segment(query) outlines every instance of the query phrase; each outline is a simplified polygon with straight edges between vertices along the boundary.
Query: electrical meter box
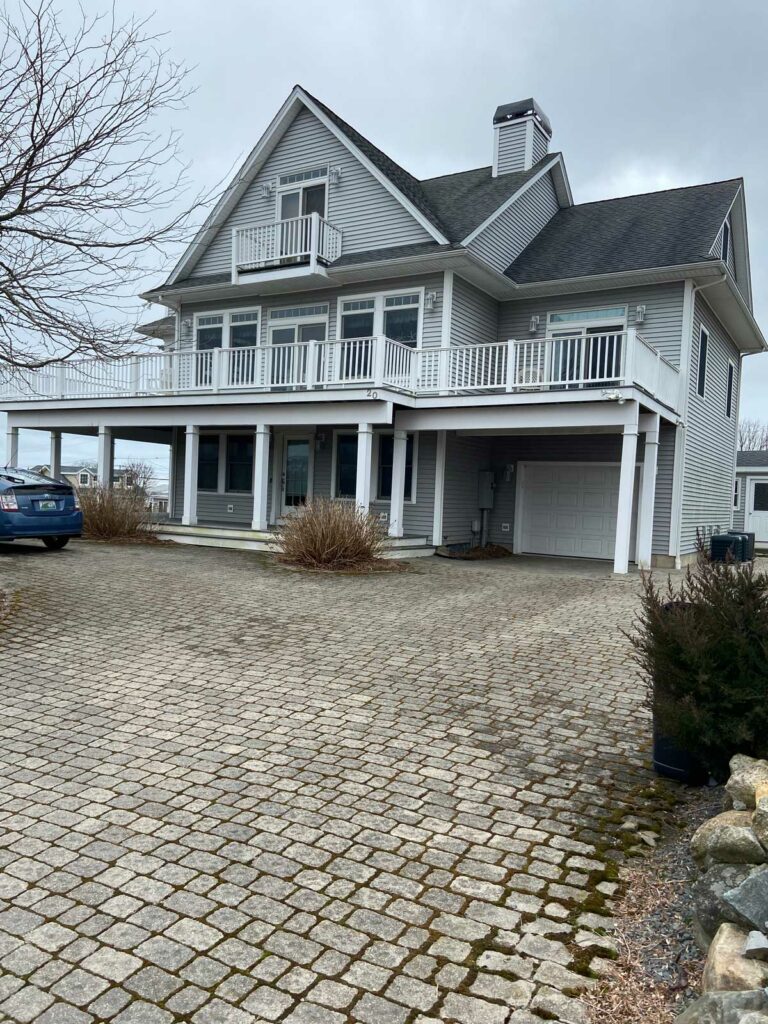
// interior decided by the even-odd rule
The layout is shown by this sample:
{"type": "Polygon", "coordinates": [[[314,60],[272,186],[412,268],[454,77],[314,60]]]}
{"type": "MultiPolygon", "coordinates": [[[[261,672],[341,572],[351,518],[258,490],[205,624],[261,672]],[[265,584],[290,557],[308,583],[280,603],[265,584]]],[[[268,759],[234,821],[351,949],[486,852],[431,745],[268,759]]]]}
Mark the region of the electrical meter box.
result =
{"type": "Polygon", "coordinates": [[[481,510],[488,510],[493,508],[494,504],[495,478],[494,471],[482,471],[479,473],[478,490],[478,508],[481,510]]]}

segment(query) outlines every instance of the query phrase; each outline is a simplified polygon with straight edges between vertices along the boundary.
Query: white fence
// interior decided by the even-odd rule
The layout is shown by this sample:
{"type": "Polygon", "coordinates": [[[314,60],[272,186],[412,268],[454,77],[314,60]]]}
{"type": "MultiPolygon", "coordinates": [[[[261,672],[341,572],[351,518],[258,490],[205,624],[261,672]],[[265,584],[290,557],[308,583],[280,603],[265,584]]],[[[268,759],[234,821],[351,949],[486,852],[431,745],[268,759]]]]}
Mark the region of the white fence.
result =
{"type": "Polygon", "coordinates": [[[672,409],[677,405],[678,370],[632,329],[628,332],[418,349],[382,336],[340,340],[201,350],[194,349],[147,354],[118,360],[69,362],[15,375],[0,385],[0,400],[11,401],[69,398],[101,398],[242,390],[262,391],[362,387],[385,387],[413,394],[556,392],[583,389],[606,389],[635,384],[672,409]]]}

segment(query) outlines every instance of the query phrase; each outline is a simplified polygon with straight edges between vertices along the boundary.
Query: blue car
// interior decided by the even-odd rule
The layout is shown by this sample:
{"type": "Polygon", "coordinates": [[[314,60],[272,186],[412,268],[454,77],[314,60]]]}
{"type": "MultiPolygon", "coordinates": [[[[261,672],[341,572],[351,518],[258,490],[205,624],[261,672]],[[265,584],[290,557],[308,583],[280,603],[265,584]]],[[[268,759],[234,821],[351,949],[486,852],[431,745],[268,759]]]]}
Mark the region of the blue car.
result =
{"type": "Polygon", "coordinates": [[[83,522],[78,497],[73,487],[64,481],[54,479],[23,469],[5,467],[0,470],[0,541],[11,541],[17,539],[41,539],[48,549],[59,550],[65,547],[71,537],[81,536],[83,522]]]}

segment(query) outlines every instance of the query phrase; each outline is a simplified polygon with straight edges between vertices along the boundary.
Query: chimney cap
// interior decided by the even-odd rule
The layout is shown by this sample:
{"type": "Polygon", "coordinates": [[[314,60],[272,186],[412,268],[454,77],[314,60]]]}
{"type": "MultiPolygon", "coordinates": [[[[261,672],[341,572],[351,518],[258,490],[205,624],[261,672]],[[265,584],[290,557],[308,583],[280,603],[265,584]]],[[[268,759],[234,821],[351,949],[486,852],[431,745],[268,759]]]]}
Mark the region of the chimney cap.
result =
{"type": "Polygon", "coordinates": [[[536,101],[532,98],[530,98],[498,106],[493,119],[494,125],[533,116],[550,139],[552,135],[552,128],[548,118],[536,101]]]}

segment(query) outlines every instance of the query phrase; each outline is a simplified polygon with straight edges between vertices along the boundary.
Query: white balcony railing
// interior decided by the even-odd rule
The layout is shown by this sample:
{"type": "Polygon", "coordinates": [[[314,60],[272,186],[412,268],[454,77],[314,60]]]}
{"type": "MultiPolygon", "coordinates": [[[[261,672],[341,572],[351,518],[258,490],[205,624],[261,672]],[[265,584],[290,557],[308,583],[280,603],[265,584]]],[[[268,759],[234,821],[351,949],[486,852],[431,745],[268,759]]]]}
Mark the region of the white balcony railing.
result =
{"type": "Polygon", "coordinates": [[[18,374],[0,385],[0,402],[49,399],[130,397],[239,390],[274,391],[384,387],[414,395],[504,393],[538,393],[543,401],[570,390],[609,389],[635,384],[673,410],[677,404],[679,371],[632,329],[622,333],[417,349],[382,336],[353,339],[203,350],[184,350],[140,355],[119,360],[70,362],[18,374]]]}
{"type": "Polygon", "coordinates": [[[325,264],[333,263],[341,254],[342,235],[340,230],[314,212],[302,217],[233,229],[233,269],[234,273],[316,259],[325,264]]]}

